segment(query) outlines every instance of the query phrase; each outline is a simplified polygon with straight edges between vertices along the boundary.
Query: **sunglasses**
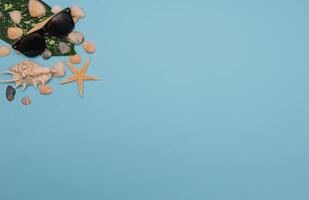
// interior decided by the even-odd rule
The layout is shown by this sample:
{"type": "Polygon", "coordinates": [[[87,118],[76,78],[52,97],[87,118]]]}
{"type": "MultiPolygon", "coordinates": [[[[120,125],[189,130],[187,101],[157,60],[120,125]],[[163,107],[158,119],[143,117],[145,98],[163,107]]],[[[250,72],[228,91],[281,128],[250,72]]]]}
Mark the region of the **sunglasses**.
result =
{"type": "Polygon", "coordinates": [[[20,52],[28,57],[35,57],[41,54],[42,54],[45,49],[46,44],[45,41],[45,36],[50,35],[50,36],[54,36],[60,38],[62,38],[66,36],[74,30],[75,24],[72,17],[70,8],[66,8],[54,16],[46,23],[44,27],[23,37],[14,44],[12,46],[14,49],[20,52]]]}

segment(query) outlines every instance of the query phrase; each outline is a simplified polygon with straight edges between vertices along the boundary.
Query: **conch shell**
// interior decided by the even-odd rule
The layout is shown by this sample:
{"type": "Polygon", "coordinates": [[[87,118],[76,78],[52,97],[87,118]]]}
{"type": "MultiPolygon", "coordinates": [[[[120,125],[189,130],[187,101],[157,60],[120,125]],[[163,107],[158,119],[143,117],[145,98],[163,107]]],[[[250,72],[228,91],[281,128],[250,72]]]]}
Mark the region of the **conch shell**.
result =
{"type": "Polygon", "coordinates": [[[28,60],[27,60],[19,64],[18,64],[12,67],[7,71],[2,72],[2,74],[9,74],[13,75],[11,80],[6,80],[0,81],[0,83],[12,82],[16,82],[14,88],[17,88],[21,86],[22,86],[23,91],[28,85],[34,85],[32,86],[37,87],[39,85],[44,85],[53,77],[51,76],[60,77],[57,75],[62,74],[60,75],[64,74],[64,68],[57,67],[51,68],[42,67],[42,66],[32,61],[28,60]]]}

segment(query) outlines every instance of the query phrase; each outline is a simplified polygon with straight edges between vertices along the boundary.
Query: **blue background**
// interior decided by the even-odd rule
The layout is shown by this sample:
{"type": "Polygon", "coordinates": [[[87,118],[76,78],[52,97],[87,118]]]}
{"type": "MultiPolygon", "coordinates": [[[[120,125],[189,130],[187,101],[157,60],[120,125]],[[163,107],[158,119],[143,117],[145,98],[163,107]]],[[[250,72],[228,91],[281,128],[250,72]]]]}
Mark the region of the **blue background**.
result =
{"type": "MultiPolygon", "coordinates": [[[[309,199],[309,144],[309,59],[309,22],[308,1],[278,0],[243,1],[215,0],[158,0],[154,1],[136,0],[95,0],[89,1],[83,0],[65,1],[46,1],[51,5],[69,6],[77,4],[85,9],[87,17],[79,23],[76,29],[82,31],[89,40],[96,42],[98,49],[94,55],[85,55],[81,48],[76,48],[83,56],[83,63],[90,57],[93,61],[87,73],[103,77],[103,81],[85,83],[85,94],[83,98],[79,97],[76,84],[60,86],[55,78],[50,83],[56,91],[50,96],[42,96],[31,87],[24,92],[19,91],[13,104],[5,100],[5,85],[1,84],[0,111],[0,200],[83,200],[88,199],[131,200],[227,200],[272,200],[309,199]],[[28,94],[34,102],[30,107],[21,106],[20,99],[28,94]]],[[[12,54],[9,58],[0,58],[2,71],[26,58],[12,54]]],[[[54,58],[48,61],[35,59],[40,63],[50,67],[56,62],[68,58],[54,58]]]]}

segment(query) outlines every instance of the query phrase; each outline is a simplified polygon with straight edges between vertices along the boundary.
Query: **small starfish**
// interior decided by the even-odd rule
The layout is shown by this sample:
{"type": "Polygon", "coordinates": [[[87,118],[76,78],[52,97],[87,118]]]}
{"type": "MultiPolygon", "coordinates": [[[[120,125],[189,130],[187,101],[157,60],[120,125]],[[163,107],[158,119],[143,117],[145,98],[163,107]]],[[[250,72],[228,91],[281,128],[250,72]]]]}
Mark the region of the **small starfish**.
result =
{"type": "Polygon", "coordinates": [[[70,63],[68,62],[66,62],[67,65],[70,70],[74,75],[73,76],[68,78],[68,79],[61,82],[60,83],[60,84],[64,84],[69,83],[75,81],[77,81],[79,92],[80,96],[83,96],[83,81],[86,80],[100,80],[100,78],[95,77],[87,75],[86,76],[86,72],[88,68],[91,61],[89,58],[85,64],[84,64],[80,70],[79,70],[70,63]]]}

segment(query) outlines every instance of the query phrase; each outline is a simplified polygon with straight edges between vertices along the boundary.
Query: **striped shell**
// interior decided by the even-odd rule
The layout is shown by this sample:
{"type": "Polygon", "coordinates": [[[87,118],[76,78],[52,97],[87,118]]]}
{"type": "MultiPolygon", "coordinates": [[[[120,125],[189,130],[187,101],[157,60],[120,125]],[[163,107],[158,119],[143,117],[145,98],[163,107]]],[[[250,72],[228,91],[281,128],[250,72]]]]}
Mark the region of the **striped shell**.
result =
{"type": "Polygon", "coordinates": [[[65,69],[57,68],[46,68],[32,61],[27,60],[19,64],[18,64],[10,68],[9,67],[9,71],[2,72],[2,74],[11,74],[13,79],[9,80],[0,81],[0,83],[9,82],[15,82],[15,88],[22,86],[22,89],[24,89],[29,85],[34,85],[32,86],[36,87],[39,85],[45,85],[52,77],[54,73],[61,73],[58,71],[62,71],[65,69]]]}
{"type": "Polygon", "coordinates": [[[32,99],[31,101],[30,97],[26,96],[27,97],[23,97],[21,101],[23,105],[27,106],[31,104],[32,103],[32,99]]]}

